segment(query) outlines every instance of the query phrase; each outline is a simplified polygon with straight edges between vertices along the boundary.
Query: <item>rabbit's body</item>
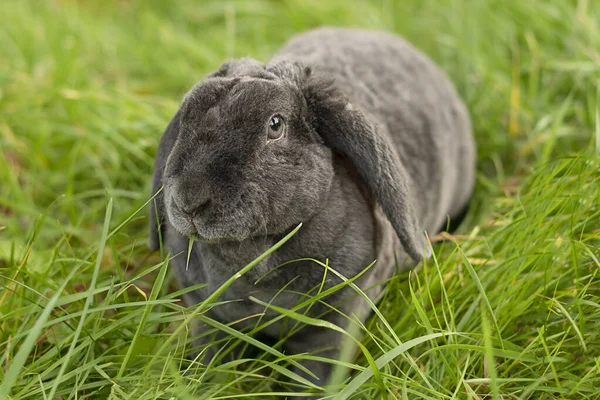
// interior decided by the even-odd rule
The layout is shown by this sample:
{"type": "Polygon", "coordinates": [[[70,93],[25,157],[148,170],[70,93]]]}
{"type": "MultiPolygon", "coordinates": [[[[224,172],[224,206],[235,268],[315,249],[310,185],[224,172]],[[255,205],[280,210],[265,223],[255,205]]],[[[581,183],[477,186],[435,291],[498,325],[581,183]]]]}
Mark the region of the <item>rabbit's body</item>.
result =
{"type": "Polygon", "coordinates": [[[425,56],[418,52],[408,43],[392,34],[349,29],[321,28],[298,36],[290,40],[279,53],[280,57],[296,59],[335,78],[337,84],[356,104],[375,118],[381,133],[388,135],[394,144],[394,148],[408,172],[407,177],[415,198],[414,209],[422,228],[433,234],[444,226],[448,215],[455,218],[465,206],[471,194],[474,177],[475,148],[472,137],[470,120],[464,106],[446,75],[425,56]]]}
{"type": "MultiPolygon", "coordinates": [[[[391,34],[347,29],[322,28],[294,37],[267,66],[252,60],[232,61],[191,90],[162,138],[155,167],[154,192],[165,186],[156,203],[165,249],[179,255],[172,260],[180,286],[185,287],[206,282],[206,286],[185,296],[188,305],[202,301],[230,277],[270,247],[300,222],[304,224],[293,238],[229,287],[220,299],[233,301],[210,309],[211,317],[241,329],[256,325],[258,317],[248,318],[265,312],[265,308],[249,298],[291,309],[309,293],[314,295],[322,282],[324,269],[312,261],[299,261],[277,268],[282,263],[301,258],[327,259],[332,268],[351,278],[378,258],[378,262],[356,282],[373,299],[380,291],[372,287],[392,276],[396,265],[410,265],[409,256],[417,260],[426,249],[423,231],[434,234],[465,209],[473,187],[475,149],[468,114],[447,77],[428,59],[403,40],[391,34]],[[193,243],[188,264],[187,255],[189,234],[201,238],[193,243]],[[285,121],[283,133],[274,129],[280,120],[285,121]],[[270,121],[266,129],[261,121],[270,121]]],[[[326,347],[325,356],[336,357],[340,342],[339,333],[309,326],[285,342],[289,353],[313,352],[326,347]]],[[[367,306],[349,287],[325,298],[347,315],[366,316],[367,306]]],[[[344,318],[317,302],[307,314],[344,326],[344,318]]],[[[295,324],[277,322],[261,333],[277,338],[295,324]]],[[[310,368],[322,381],[328,377],[329,365],[311,362],[310,368]]],[[[151,247],[159,244],[154,214],[151,220],[151,247]]],[[[340,282],[329,272],[325,288],[340,282]]],[[[262,322],[278,313],[267,310],[262,322]]]]}

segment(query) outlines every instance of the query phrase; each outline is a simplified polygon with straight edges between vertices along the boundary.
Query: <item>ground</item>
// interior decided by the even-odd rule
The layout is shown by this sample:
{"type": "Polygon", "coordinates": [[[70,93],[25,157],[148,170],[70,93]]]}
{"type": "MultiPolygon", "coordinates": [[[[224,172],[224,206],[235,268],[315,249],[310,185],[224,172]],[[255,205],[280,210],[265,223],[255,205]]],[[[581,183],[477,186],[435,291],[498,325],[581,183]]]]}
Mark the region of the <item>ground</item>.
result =
{"type": "Polygon", "coordinates": [[[248,336],[206,319],[207,304],[185,309],[164,258],[146,248],[147,203],[152,163],[159,137],[186,90],[227,58],[250,55],[264,62],[292,34],[319,25],[349,25],[394,31],[406,37],[447,71],[470,110],[479,149],[476,196],[464,224],[454,236],[435,237],[434,257],[411,272],[394,277],[373,318],[363,329],[362,347],[354,353],[347,347],[352,376],[336,375],[331,392],[341,398],[513,399],[600,398],[600,107],[600,5],[592,0],[477,0],[319,1],[315,0],[180,1],[4,0],[0,5],[0,261],[0,399],[227,399],[261,395],[271,399],[306,383],[290,373],[290,358],[280,353],[278,345],[266,346],[256,360],[206,366],[184,358],[188,323],[196,315],[231,335],[228,343],[252,341],[248,336]]]}

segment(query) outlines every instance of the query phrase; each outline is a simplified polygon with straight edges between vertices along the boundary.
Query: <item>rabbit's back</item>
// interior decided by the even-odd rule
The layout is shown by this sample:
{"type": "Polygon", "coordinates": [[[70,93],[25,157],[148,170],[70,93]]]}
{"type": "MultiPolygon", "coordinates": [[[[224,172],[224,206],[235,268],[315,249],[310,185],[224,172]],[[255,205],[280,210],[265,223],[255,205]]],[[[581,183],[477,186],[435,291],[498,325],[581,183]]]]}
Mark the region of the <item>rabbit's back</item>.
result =
{"type": "Polygon", "coordinates": [[[448,77],[427,57],[401,38],[390,33],[339,28],[321,28],[293,37],[276,56],[297,59],[319,72],[335,78],[336,83],[358,105],[373,116],[383,133],[389,135],[393,142],[398,155],[408,171],[413,196],[416,200],[414,207],[424,229],[434,233],[444,223],[447,215],[456,216],[461,212],[471,195],[473,182],[475,150],[470,121],[466,110],[448,77]]]}

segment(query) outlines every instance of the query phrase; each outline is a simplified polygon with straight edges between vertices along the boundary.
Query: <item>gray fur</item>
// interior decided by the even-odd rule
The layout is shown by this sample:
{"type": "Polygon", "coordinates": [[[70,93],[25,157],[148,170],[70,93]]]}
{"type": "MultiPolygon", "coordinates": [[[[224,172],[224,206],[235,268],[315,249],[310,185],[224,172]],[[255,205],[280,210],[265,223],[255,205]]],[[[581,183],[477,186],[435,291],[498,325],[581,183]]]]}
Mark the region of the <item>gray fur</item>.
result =
{"type": "MultiPolygon", "coordinates": [[[[226,324],[266,310],[247,298],[252,296],[282,307],[291,307],[322,282],[323,268],[306,260],[275,269],[280,263],[304,257],[328,260],[331,266],[348,277],[354,276],[376,259],[380,261],[357,282],[365,290],[390,277],[395,271],[395,258],[402,265],[412,265],[428,251],[424,232],[433,235],[445,226],[446,219],[456,217],[464,210],[472,193],[475,164],[475,148],[468,114],[448,78],[426,57],[396,35],[350,29],[321,28],[293,37],[267,65],[251,59],[231,60],[191,89],[160,141],[154,170],[153,195],[164,185],[150,219],[150,247],[159,247],[157,217],[165,248],[173,254],[182,253],[172,261],[181,287],[206,282],[206,287],[188,294],[185,299],[190,305],[201,301],[241,268],[270,247],[302,221],[303,227],[291,240],[230,287],[220,299],[237,301],[211,308],[210,316],[226,324]],[[286,134],[277,141],[267,142],[268,121],[274,113],[283,116],[286,134]],[[196,237],[186,270],[187,246],[192,232],[196,237]]],[[[323,349],[326,356],[336,357],[341,339],[336,332],[306,327],[285,344],[289,352],[313,352],[323,349]]],[[[349,288],[332,294],[327,301],[347,314],[366,316],[366,302],[357,300],[349,288]]],[[[346,320],[323,305],[315,304],[308,315],[324,318],[343,326],[346,320]]],[[[327,364],[313,363],[309,366],[323,384],[330,372],[327,364]]],[[[262,334],[277,338],[286,333],[286,325],[276,322],[262,334]]],[[[234,325],[238,330],[254,325],[255,318],[234,325]]],[[[377,287],[367,292],[372,299],[381,291],[377,287]]],[[[328,279],[327,287],[339,282],[335,279],[328,279]]]]}

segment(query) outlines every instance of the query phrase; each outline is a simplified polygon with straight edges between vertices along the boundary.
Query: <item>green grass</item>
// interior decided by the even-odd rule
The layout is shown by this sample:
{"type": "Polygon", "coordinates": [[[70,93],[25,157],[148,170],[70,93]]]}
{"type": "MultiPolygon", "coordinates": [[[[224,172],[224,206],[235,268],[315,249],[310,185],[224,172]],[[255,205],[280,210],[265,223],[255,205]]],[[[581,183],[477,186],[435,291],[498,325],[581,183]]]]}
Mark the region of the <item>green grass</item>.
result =
{"type": "MultiPolygon", "coordinates": [[[[339,398],[512,399],[600,398],[600,5],[592,0],[519,0],[487,1],[438,0],[320,1],[313,0],[181,1],[42,1],[8,0],[0,2],[0,331],[0,399],[187,399],[280,398],[295,385],[309,385],[289,369],[301,358],[319,355],[286,356],[279,345],[263,346],[259,357],[208,365],[185,359],[185,346],[190,340],[187,322],[196,317],[231,335],[223,345],[223,358],[233,342],[255,343],[252,338],[209,318],[204,311],[220,299],[216,296],[198,307],[185,308],[165,260],[145,248],[149,183],[157,141],[185,91],[228,57],[251,56],[266,61],[291,34],[323,24],[360,26],[398,31],[433,58],[449,73],[471,112],[479,148],[477,191],[469,216],[458,234],[435,245],[435,257],[411,272],[395,276],[366,326],[352,325],[364,337],[359,347],[345,347],[346,357],[331,393],[339,398]],[[345,379],[343,365],[353,372],[345,379]]],[[[308,324],[322,324],[302,316],[298,308],[281,314],[308,324]]]]}

